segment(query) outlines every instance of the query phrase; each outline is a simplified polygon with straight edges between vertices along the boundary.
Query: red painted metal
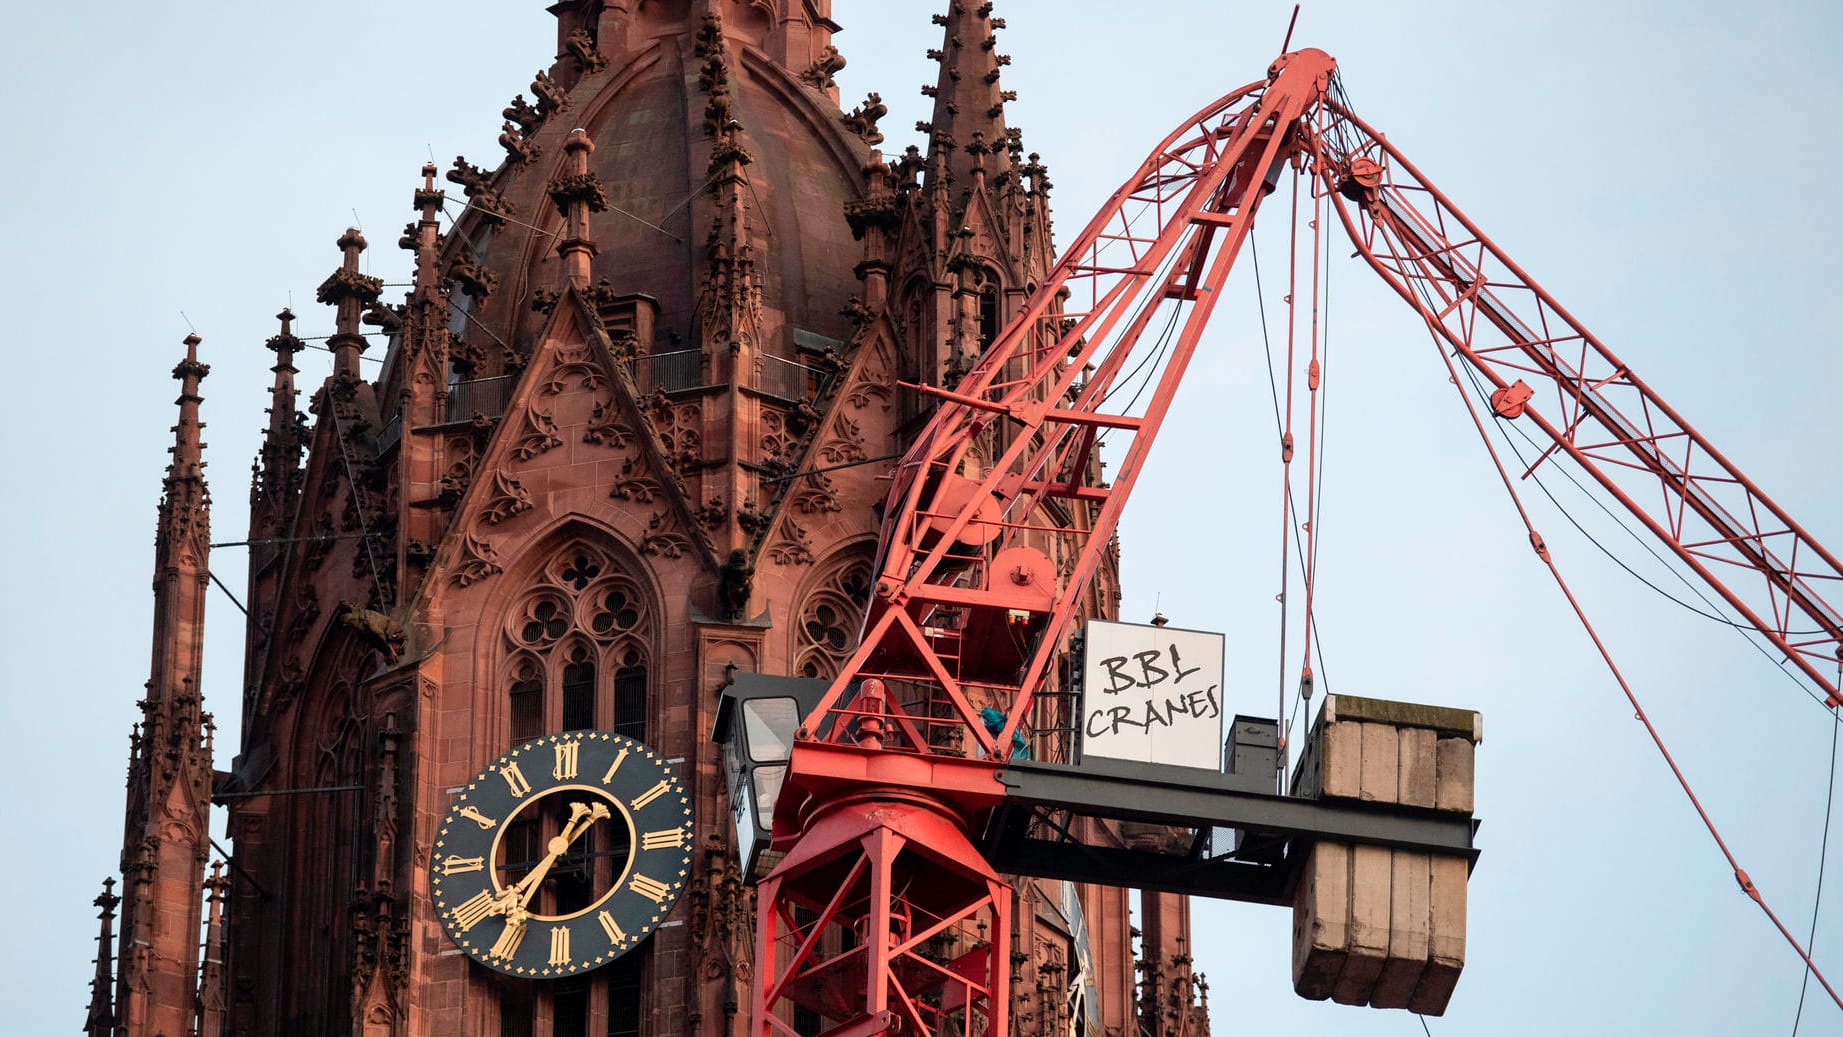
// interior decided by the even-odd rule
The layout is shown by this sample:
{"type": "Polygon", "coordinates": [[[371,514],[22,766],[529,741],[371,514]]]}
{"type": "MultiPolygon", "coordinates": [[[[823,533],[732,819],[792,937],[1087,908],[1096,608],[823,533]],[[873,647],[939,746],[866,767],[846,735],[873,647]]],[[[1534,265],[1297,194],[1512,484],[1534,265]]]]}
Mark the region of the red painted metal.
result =
{"type": "Polygon", "coordinates": [[[1843,655],[1843,615],[1825,599],[1843,589],[1843,566],[1498,247],[1399,152],[1333,98],[1314,115],[1313,154],[1317,176],[1362,256],[1426,321],[1430,329],[1491,384],[1493,407],[1501,417],[1527,419],[1553,443],[1529,471],[1559,452],[1569,456],[1822,690],[1831,708],[1843,705],[1835,671],[1843,655]]]}
{"type": "Polygon", "coordinates": [[[1008,985],[1009,887],[992,874],[967,835],[1003,794],[995,777],[1020,734],[1036,759],[1066,759],[1070,748],[1061,717],[1034,697],[1083,608],[1083,592],[1107,555],[1120,513],[1263,196],[1301,147],[1301,118],[1323,99],[1336,65],[1323,51],[1303,50],[1277,59],[1268,77],[1209,106],[1168,137],[1088,225],[1043,284],[955,390],[916,386],[942,402],[894,473],[863,640],[800,732],[775,816],[775,845],[789,853],[761,888],[756,1037],[792,1032],[778,1018],[807,997],[804,980],[829,967],[817,917],[838,932],[891,933],[892,951],[862,954],[866,985],[823,1010],[841,1032],[873,1032],[898,1017],[905,1033],[973,1032],[974,1018],[1002,1033],[1008,985]],[[963,889],[967,898],[927,909],[931,925],[952,913],[952,929],[975,948],[948,966],[965,982],[917,996],[915,941],[896,934],[918,911],[916,888],[963,889]],[[927,840],[901,841],[898,827],[924,815],[944,822],[927,840]],[[915,854],[916,887],[877,878],[902,869],[902,847],[915,854]],[[1117,462],[1112,484],[1102,479],[1097,446],[1104,438],[1117,462]],[[822,897],[845,882],[867,896],[822,897]]]}
{"type": "Polygon", "coordinates": [[[1313,184],[1314,204],[1332,203],[1362,254],[1495,389],[1491,405],[1502,419],[1527,418],[1580,465],[1839,703],[1835,682],[1817,667],[1837,658],[1843,623],[1821,595],[1843,579],[1839,564],[1544,292],[1338,99],[1333,59],[1307,48],[1278,58],[1266,77],[1209,105],[1168,137],[1084,229],[1044,283],[956,389],[911,386],[941,402],[893,474],[862,640],[816,709],[802,723],[774,818],[774,848],[787,855],[760,887],[755,1037],[786,1035],[796,1006],[822,1013],[838,1035],[1006,1033],[1010,889],[988,866],[970,838],[1003,795],[998,774],[1020,743],[1037,759],[1068,760],[1072,736],[1060,698],[1038,694],[1059,680],[1050,664],[1087,608],[1088,586],[1110,552],[1117,520],[1262,200],[1289,166],[1313,184]],[[1720,562],[1757,575],[1757,585],[1731,587],[1710,568],[1720,562]],[[1101,442],[1116,466],[1112,483],[1101,477],[1101,442]]]}

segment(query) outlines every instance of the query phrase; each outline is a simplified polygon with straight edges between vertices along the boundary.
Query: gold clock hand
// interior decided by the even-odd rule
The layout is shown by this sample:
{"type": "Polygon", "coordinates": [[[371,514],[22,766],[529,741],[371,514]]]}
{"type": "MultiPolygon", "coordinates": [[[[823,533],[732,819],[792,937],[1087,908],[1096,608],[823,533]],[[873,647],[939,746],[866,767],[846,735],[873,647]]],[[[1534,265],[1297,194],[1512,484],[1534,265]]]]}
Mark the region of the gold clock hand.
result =
{"type": "Polygon", "coordinates": [[[612,816],[605,804],[598,802],[592,805],[574,801],[571,805],[571,817],[560,834],[547,842],[547,855],[523,880],[506,892],[516,894],[516,906],[523,909],[556,861],[594,821],[612,816]]]}

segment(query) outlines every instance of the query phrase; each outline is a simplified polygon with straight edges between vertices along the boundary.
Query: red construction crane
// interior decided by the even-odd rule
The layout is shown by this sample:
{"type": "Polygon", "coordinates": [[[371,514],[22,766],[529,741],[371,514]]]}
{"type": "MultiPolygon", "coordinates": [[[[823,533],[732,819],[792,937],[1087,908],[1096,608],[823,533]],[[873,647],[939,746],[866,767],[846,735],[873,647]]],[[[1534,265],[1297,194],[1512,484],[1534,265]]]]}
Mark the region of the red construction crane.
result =
{"type": "Polygon", "coordinates": [[[955,390],[916,385],[939,405],[893,474],[862,642],[800,727],[773,819],[773,847],[785,855],[760,885],[754,1031],[760,1037],[795,1032],[775,1016],[784,1004],[821,1005],[835,1035],[1006,1033],[1010,889],[980,845],[1008,790],[1003,775],[1021,745],[1037,761],[1073,760],[1066,675],[1057,669],[1078,619],[1099,612],[1086,597],[1112,546],[1117,521],[1262,201],[1290,169],[1337,214],[1363,257],[1489,386],[1496,417],[1533,424],[1552,444],[1535,465],[1565,453],[1839,706],[1834,668],[1843,656],[1843,616],[1824,599],[1843,579],[1843,567],[1517,266],[1396,150],[1348,109],[1330,55],[1307,48],[1277,58],[1265,77],[1211,104],[1170,134],[1079,234],[1053,272],[955,390]],[[978,930],[975,949],[944,963],[921,953],[932,936],[978,930]],[[851,953],[820,954],[825,931],[850,933],[851,953]],[[1100,478],[1104,442],[1113,480],[1100,478]]]}

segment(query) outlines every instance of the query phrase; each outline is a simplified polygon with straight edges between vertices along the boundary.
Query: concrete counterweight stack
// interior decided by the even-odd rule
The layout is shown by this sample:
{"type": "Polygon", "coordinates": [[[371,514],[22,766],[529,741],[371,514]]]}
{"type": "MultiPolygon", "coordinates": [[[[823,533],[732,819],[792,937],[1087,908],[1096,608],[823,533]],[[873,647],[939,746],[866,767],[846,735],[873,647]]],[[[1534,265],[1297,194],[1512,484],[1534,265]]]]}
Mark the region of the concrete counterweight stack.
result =
{"type": "MultiPolygon", "coordinates": [[[[1295,890],[1293,974],[1296,993],[1306,998],[1440,1015],[1445,1010],[1464,965],[1468,858],[1356,843],[1320,841],[1310,849],[1295,890]]],[[[1294,778],[1293,795],[1469,816],[1473,813],[1474,752],[1483,735],[1480,715],[1473,711],[1345,696],[1327,696],[1294,778]]]]}

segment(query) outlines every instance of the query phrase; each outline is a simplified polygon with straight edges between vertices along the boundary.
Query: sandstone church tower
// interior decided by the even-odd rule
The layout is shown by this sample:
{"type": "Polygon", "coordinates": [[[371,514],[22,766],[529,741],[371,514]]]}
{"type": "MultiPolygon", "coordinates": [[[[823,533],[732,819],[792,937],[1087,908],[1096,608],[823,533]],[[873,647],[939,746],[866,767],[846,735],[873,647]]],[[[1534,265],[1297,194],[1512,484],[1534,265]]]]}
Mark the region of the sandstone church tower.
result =
{"type": "MultiPolygon", "coordinates": [[[[198,340],[178,367],[180,416],[158,526],[153,670],[131,760],[117,937],[112,893],[102,896],[102,950],[86,1033],[129,1037],[294,1034],[655,1037],[743,1034],[751,989],[753,896],[741,881],[712,722],[719,689],[734,670],[829,677],[857,638],[888,463],[927,418],[927,399],[898,383],[952,383],[1051,268],[1048,176],[1008,122],[992,3],[948,0],[928,32],[941,68],[919,144],[886,157],[878,94],[841,110],[831,0],[563,0],[554,4],[559,54],[506,109],[495,160],[424,168],[399,246],[415,254],[414,285],[398,304],[359,265],[368,240],[349,229],[317,298],[337,311],[330,378],[298,386],[293,313],[279,314],[270,412],[252,478],[244,718],[234,767],[214,773],[198,675],[208,570],[198,340]],[[486,966],[443,925],[431,876],[448,861],[443,822],[482,769],[532,738],[583,728],[628,737],[677,771],[691,815],[686,873],[656,883],[677,899],[646,937],[591,968],[528,976],[486,966]],[[209,804],[227,805],[230,858],[207,880],[209,804]],[[375,381],[360,373],[366,352],[385,360],[375,381]]],[[[1021,882],[1012,958],[1019,1035],[1207,1033],[1189,967],[1187,906],[1176,897],[1145,896],[1143,954],[1130,926],[1126,890],[1021,882]]],[[[556,865],[527,898],[535,918],[593,882],[609,844],[551,816],[506,817],[494,853],[556,865]]],[[[1091,611],[1111,615],[1118,579],[1109,565],[1092,591],[1091,611]]],[[[817,1015],[789,1020],[805,1035],[830,1027],[817,1015]]]]}

